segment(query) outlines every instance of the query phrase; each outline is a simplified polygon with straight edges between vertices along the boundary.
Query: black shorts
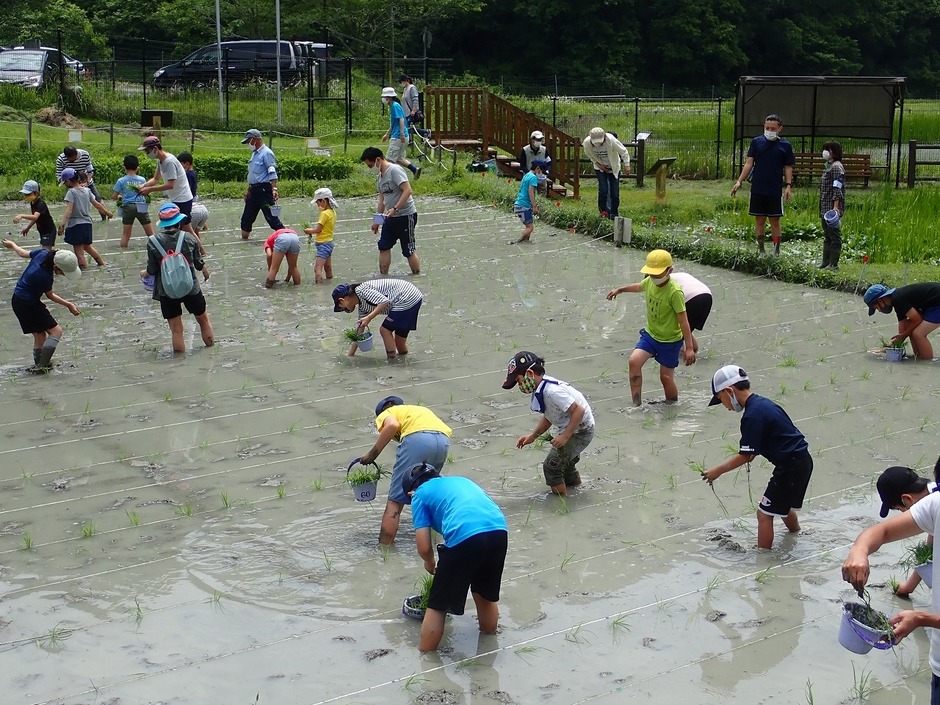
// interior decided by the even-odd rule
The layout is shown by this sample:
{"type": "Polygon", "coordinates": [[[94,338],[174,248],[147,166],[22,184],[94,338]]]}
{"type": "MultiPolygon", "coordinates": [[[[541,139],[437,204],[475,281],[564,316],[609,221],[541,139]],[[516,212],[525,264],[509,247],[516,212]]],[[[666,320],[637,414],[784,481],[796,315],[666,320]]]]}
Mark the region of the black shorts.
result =
{"type": "Polygon", "coordinates": [[[384,320],[381,327],[393,331],[395,335],[403,338],[407,338],[410,331],[417,329],[417,319],[423,300],[419,300],[416,304],[408,309],[400,311],[392,311],[384,320]]]}
{"type": "Polygon", "coordinates": [[[475,535],[453,547],[438,545],[438,563],[428,602],[429,608],[457,615],[464,614],[468,590],[492,602],[498,602],[501,581],[508,544],[508,531],[498,530],[475,535]]]}
{"type": "Polygon", "coordinates": [[[813,462],[809,451],[789,457],[787,461],[775,467],[771,478],[759,505],[758,510],[766,515],[785,517],[791,509],[801,509],[813,469],[813,462]]]}
{"type": "Polygon", "coordinates": [[[749,211],[749,215],[754,216],[779,217],[783,215],[783,196],[769,196],[751,193],[750,198],[749,211]]]}
{"type": "Polygon", "coordinates": [[[81,223],[66,228],[64,232],[64,241],[68,244],[73,246],[82,245],[90,245],[93,241],[93,226],[89,223],[81,223]]]}
{"type": "Polygon", "coordinates": [[[182,214],[186,216],[184,220],[180,221],[179,226],[188,225],[191,221],[191,213],[193,204],[193,200],[182,202],[173,202],[179,209],[182,214]]]}
{"type": "Polygon", "coordinates": [[[58,323],[41,300],[29,300],[14,296],[11,301],[11,307],[19,322],[23,333],[28,334],[44,332],[56,327],[58,323]]]}
{"type": "Polygon", "coordinates": [[[711,294],[699,294],[686,302],[686,311],[689,324],[691,330],[703,330],[703,329],[711,310],[713,299],[711,294]]]}
{"type": "Polygon", "coordinates": [[[182,315],[182,307],[184,306],[189,313],[195,316],[201,316],[206,312],[207,306],[205,298],[202,292],[195,294],[189,295],[181,299],[174,299],[167,297],[160,297],[161,311],[164,319],[172,319],[182,315]]]}
{"type": "Polygon", "coordinates": [[[377,248],[381,251],[391,250],[398,241],[400,244],[402,255],[407,258],[413,255],[416,249],[415,236],[414,232],[419,214],[415,213],[410,215],[386,217],[381,229],[377,248]]]}
{"type": "Polygon", "coordinates": [[[53,247],[55,243],[57,236],[57,230],[53,230],[45,233],[39,233],[39,241],[41,246],[46,247],[53,247]]]}

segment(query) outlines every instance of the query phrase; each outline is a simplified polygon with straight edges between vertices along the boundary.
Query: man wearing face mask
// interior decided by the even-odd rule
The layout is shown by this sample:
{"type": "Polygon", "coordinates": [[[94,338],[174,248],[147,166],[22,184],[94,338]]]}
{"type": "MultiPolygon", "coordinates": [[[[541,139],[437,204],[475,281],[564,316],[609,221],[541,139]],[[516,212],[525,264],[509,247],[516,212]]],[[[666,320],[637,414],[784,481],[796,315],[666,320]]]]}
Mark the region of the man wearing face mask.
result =
{"type": "Polygon", "coordinates": [[[249,129],[241,143],[248,145],[252,151],[248,166],[248,187],[244,196],[245,204],[241,218],[241,238],[247,241],[259,211],[263,215],[270,228],[275,231],[285,227],[279,217],[272,214],[270,207],[276,204],[278,197],[276,161],[272,150],[264,144],[260,131],[256,129],[249,129]]]}
{"type": "Polygon", "coordinates": [[[529,143],[522,148],[517,156],[523,176],[531,170],[532,161],[539,160],[546,162],[545,174],[549,175],[551,164],[551,157],[548,149],[544,144],[544,136],[542,132],[538,130],[534,130],[531,134],[529,143]]]}
{"type": "Polygon", "coordinates": [[[765,254],[764,242],[766,220],[770,220],[772,238],[775,257],[780,254],[781,227],[780,220],[783,214],[783,200],[790,201],[792,193],[793,168],[795,157],[790,143],[780,137],[783,127],[782,119],[774,113],[765,118],[763,135],[754,138],[750,144],[742,170],[731,191],[733,198],[747,177],[752,174],[749,214],[755,217],[755,227],[759,254],[765,254]]]}
{"type": "Polygon", "coordinates": [[[795,533],[801,529],[795,509],[801,509],[813,468],[813,462],[804,436],[795,426],[785,411],[774,402],[751,392],[749,379],[745,371],[736,365],[727,365],[717,371],[712,378],[712,398],[708,406],[721,404],[730,411],[742,412],[739,452],[725,462],[704,472],[701,477],[710,485],[722,475],[749,463],[758,455],[762,455],[774,465],[772,476],[757,507],[757,547],[770,550],[774,536],[774,517],[781,518],[788,531],[795,533]]]}
{"type": "Polygon", "coordinates": [[[595,424],[592,410],[584,395],[568,383],[545,374],[544,359],[528,351],[520,351],[509,361],[503,389],[510,389],[518,385],[520,392],[531,395],[531,411],[543,414],[534,431],[517,439],[516,447],[520,449],[535,442],[554,426],[558,432],[550,441],[551,448],[543,463],[543,471],[546,482],[554,494],[566,497],[569,487],[579,486],[582,482],[577,467],[581,454],[591,442],[595,434],[595,424]]]}
{"type": "Polygon", "coordinates": [[[625,174],[630,175],[630,157],[627,149],[613,133],[607,132],[602,127],[594,127],[582,143],[585,156],[591,160],[598,182],[598,209],[601,214],[612,220],[619,215],[619,179],[621,171],[625,174]]]}
{"type": "Polygon", "coordinates": [[[362,152],[361,159],[377,178],[378,199],[376,213],[384,216],[382,224],[374,223],[371,227],[374,234],[381,232],[378,243],[379,257],[379,270],[382,275],[388,275],[391,259],[391,252],[397,241],[400,245],[401,253],[408,261],[412,274],[420,274],[420,261],[416,253],[415,229],[418,216],[412,193],[412,188],[406,172],[402,167],[385,159],[381,150],[374,147],[368,147],[362,152]]]}

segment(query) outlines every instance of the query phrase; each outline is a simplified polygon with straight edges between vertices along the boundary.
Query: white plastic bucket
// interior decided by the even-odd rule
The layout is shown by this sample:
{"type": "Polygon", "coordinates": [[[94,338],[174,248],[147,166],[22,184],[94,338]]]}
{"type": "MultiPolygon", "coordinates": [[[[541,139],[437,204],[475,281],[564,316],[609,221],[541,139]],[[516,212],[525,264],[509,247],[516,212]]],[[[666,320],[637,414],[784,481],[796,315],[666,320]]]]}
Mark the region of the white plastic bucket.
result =
{"type": "Polygon", "coordinates": [[[932,560],[916,566],[915,565],[915,570],[920,576],[927,588],[932,588],[932,574],[933,570],[932,565],[932,560]]]}
{"type": "Polygon", "coordinates": [[[136,205],[137,212],[143,214],[148,212],[149,207],[149,203],[145,201],[138,201],[136,205]]]}
{"type": "Polygon", "coordinates": [[[402,607],[402,614],[405,616],[420,620],[423,620],[425,614],[425,610],[419,607],[421,600],[421,595],[412,595],[404,599],[402,607]]]}
{"type": "Polygon", "coordinates": [[[883,650],[893,647],[893,642],[884,639],[884,632],[873,629],[854,619],[850,611],[850,604],[844,604],[838,639],[840,644],[849,651],[859,654],[867,654],[873,647],[883,650]]]}
{"type": "Polygon", "coordinates": [[[905,354],[905,350],[903,348],[889,347],[885,349],[885,351],[887,360],[893,362],[898,362],[903,360],[905,354]]]}
{"type": "Polygon", "coordinates": [[[280,205],[272,205],[269,209],[272,217],[279,218],[281,214],[282,208],[280,205]]]}
{"type": "Polygon", "coordinates": [[[823,217],[827,225],[831,227],[835,228],[839,227],[841,220],[839,213],[833,209],[826,212],[823,217]]]}
{"type": "Polygon", "coordinates": [[[373,216],[373,225],[377,225],[380,226],[384,225],[386,216],[382,213],[375,213],[373,216]]]}
{"type": "Polygon", "coordinates": [[[354,495],[356,501],[361,502],[371,502],[376,498],[377,488],[377,482],[369,482],[358,485],[352,487],[354,495]]]}

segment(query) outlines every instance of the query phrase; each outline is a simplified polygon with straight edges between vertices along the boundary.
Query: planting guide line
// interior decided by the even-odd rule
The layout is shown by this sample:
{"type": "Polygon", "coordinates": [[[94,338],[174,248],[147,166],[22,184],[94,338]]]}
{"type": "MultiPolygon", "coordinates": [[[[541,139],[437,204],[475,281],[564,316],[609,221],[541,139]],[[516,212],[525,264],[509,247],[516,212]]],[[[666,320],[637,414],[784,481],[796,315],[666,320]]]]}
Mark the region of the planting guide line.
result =
{"type": "MultiPolygon", "coordinates": [[[[344,356],[342,344],[309,344],[339,334],[343,316],[329,318],[327,286],[261,292],[263,258],[224,231],[210,246],[209,308],[220,344],[181,361],[147,351],[168,346],[166,325],[135,279],[142,251],[123,252],[75,287],[85,295],[110,294],[105,309],[88,308],[64,337],[59,363],[73,365],[40,380],[0,372],[0,427],[10,476],[0,481],[0,564],[0,584],[16,619],[0,633],[16,672],[33,673],[31,651],[55,623],[75,632],[54,655],[56,681],[37,673],[29,687],[29,701],[75,705],[94,693],[138,701],[185,690],[198,703],[201,682],[213,682],[212,700],[236,701],[250,690],[271,701],[344,701],[410,703],[409,691],[465,693],[505,690],[519,703],[549,696],[555,702],[592,702],[662,691],[697,702],[750,702],[771,683],[793,682],[785,703],[801,699],[807,663],[814,663],[814,695],[830,703],[850,690],[845,658],[834,654],[838,597],[849,589],[837,575],[842,555],[860,528],[878,518],[869,478],[894,461],[890,449],[913,443],[925,469],[934,449],[932,365],[886,365],[859,351],[874,328],[857,298],[692,266],[714,291],[716,302],[696,367],[680,369],[680,404],[631,410],[625,376],[603,368],[623,369],[643,312],[642,297],[620,298],[607,322],[582,305],[617,284],[634,280],[643,256],[558,232],[558,250],[547,256],[540,235],[526,253],[496,243],[482,261],[478,231],[489,244],[505,235],[462,222],[457,237],[442,232],[454,209],[430,207],[421,217],[418,237],[425,273],[414,282],[427,294],[411,357],[397,364],[344,356]],[[511,529],[500,635],[477,645],[473,615],[451,619],[441,659],[416,655],[417,623],[398,617],[398,606],[420,569],[409,526],[390,555],[378,557],[373,544],[380,511],[355,508],[336,470],[373,438],[372,402],[390,390],[436,409],[455,431],[447,471],[473,477],[504,507],[511,529]],[[732,517],[724,517],[687,462],[722,459],[737,439],[739,417],[706,407],[710,374],[729,355],[748,369],[757,392],[779,400],[808,436],[817,463],[800,534],[766,555],[722,549],[702,533],[717,528],[747,547],[753,542],[753,513],[743,481],[718,483],[732,517]],[[549,373],[571,381],[591,398],[600,432],[582,461],[587,484],[564,504],[545,496],[539,467],[545,451],[515,451],[512,441],[536,422],[520,395],[497,389],[515,347],[535,348],[548,358],[549,373]],[[595,627],[626,615],[632,618],[616,649],[595,627]],[[120,658],[79,665],[79,655],[109,645],[123,649],[120,658]],[[514,308],[520,270],[539,308],[514,308]],[[137,598],[146,611],[136,629],[126,621],[137,598]],[[380,647],[393,652],[363,666],[363,651],[380,647]],[[189,624],[208,642],[187,650],[189,624]],[[92,537],[79,538],[82,521],[101,524],[92,537]],[[120,509],[140,511],[140,526],[129,526],[120,509]],[[219,507],[219,489],[231,492],[232,508],[219,507]],[[319,684],[308,683],[310,659],[318,664],[319,684]],[[131,313],[127,321],[107,317],[110,308],[131,313]],[[21,549],[24,530],[36,536],[30,550],[21,549]],[[711,605],[730,616],[706,621],[711,605]],[[57,478],[70,478],[64,491],[52,488],[57,478]],[[147,642],[146,662],[132,645],[147,642]],[[117,346],[94,346],[100,334],[117,346]],[[172,514],[185,503],[193,516],[172,514]],[[278,328],[297,337],[271,337],[278,328]],[[225,596],[214,610],[213,590],[225,596]]],[[[911,702],[928,689],[922,667],[899,672],[873,657],[864,662],[878,680],[870,702],[911,702]]],[[[374,237],[338,242],[352,270],[375,267],[374,237]]],[[[511,233],[517,219],[484,207],[466,211],[511,233]]],[[[240,203],[212,205],[213,217],[236,226],[240,203]]],[[[27,337],[4,339],[8,359],[26,358],[27,337]]],[[[662,397],[655,368],[647,367],[644,399],[662,397]]],[[[905,652],[922,665],[926,640],[910,637],[905,652]]],[[[0,274],[10,289],[22,264],[3,259],[0,274]]],[[[878,553],[872,575],[885,575],[895,552],[878,553]]],[[[760,493],[770,467],[762,462],[750,480],[760,493]]],[[[15,679],[7,690],[26,695],[15,679]]]]}

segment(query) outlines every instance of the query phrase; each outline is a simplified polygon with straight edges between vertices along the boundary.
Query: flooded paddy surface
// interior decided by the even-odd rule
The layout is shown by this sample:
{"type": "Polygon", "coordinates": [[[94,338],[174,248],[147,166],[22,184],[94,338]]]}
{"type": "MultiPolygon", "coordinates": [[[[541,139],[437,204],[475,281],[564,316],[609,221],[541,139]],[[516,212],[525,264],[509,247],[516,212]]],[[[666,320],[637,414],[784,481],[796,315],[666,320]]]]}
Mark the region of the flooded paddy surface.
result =
{"type": "MultiPolygon", "coordinates": [[[[622,703],[638,698],[657,703],[849,702],[861,693],[872,703],[925,703],[929,689],[926,635],[921,629],[892,652],[852,655],[836,643],[842,601],[853,598],[838,569],[855,535],[878,518],[873,478],[889,464],[910,464],[927,476],[937,454],[937,364],[889,363],[866,352],[894,327],[889,316],[869,317],[860,298],[678,262],[711,286],[715,301],[696,365],[677,371],[681,402],[631,408],[625,366],[646,313],[640,294],[604,301],[610,287],[639,279],[644,254],[537,224],[532,245],[510,246],[521,226],[506,212],[454,200],[419,198],[418,242],[425,302],[407,357],[389,365],[379,351],[346,358],[342,332],[355,317],[331,312],[330,286],[313,284],[313,249],[300,255],[304,285],[265,290],[262,228],[246,243],[237,235],[240,203],[210,203],[208,306],[218,345],[204,349],[191,316],[185,318],[188,354],[172,356],[168,329],[136,275],[146,260],[139,230],[127,252],[118,251],[119,224],[96,224],[96,240],[108,264],[73,284],[60,279],[56,290],[83,308],[80,319],[49,305],[67,331],[48,377],[26,375],[31,343],[4,304],[0,389],[0,681],[5,702],[74,705],[206,704],[437,703],[622,703]],[[472,603],[463,617],[450,617],[440,654],[421,656],[416,649],[419,624],[399,612],[423,573],[406,509],[397,543],[384,553],[375,543],[388,480],[373,504],[357,504],[344,480],[346,464],[372,446],[374,403],[391,392],[431,408],[455,430],[447,472],[473,478],[502,506],[511,528],[498,635],[478,636],[472,603]],[[747,369],[755,391],[779,401],[808,438],[816,465],[798,537],[778,535],[773,552],[756,551],[754,508],[770,475],[766,460],[726,476],[714,485],[728,514],[689,464],[716,465],[737,447],[739,416],[707,405],[711,373],[730,361],[747,369]],[[507,361],[518,348],[544,354],[549,373],[573,383],[591,399],[599,432],[580,463],[584,484],[566,502],[547,496],[540,465],[545,449],[513,447],[538,422],[522,393],[500,389],[507,361]]],[[[370,199],[341,202],[334,257],[335,282],[370,279],[377,270],[370,199]]],[[[883,582],[906,574],[897,544],[873,557],[872,605],[890,614],[907,606],[928,607],[931,595],[921,586],[909,602],[894,598],[883,582]]],[[[6,301],[25,263],[8,252],[0,262],[6,301]]],[[[662,400],[657,369],[645,368],[645,402],[662,400]]],[[[300,201],[285,204],[285,223],[316,219],[300,201]]],[[[391,273],[404,276],[408,266],[395,250],[391,273]]],[[[391,468],[395,447],[388,447],[379,461],[391,468]]]]}

